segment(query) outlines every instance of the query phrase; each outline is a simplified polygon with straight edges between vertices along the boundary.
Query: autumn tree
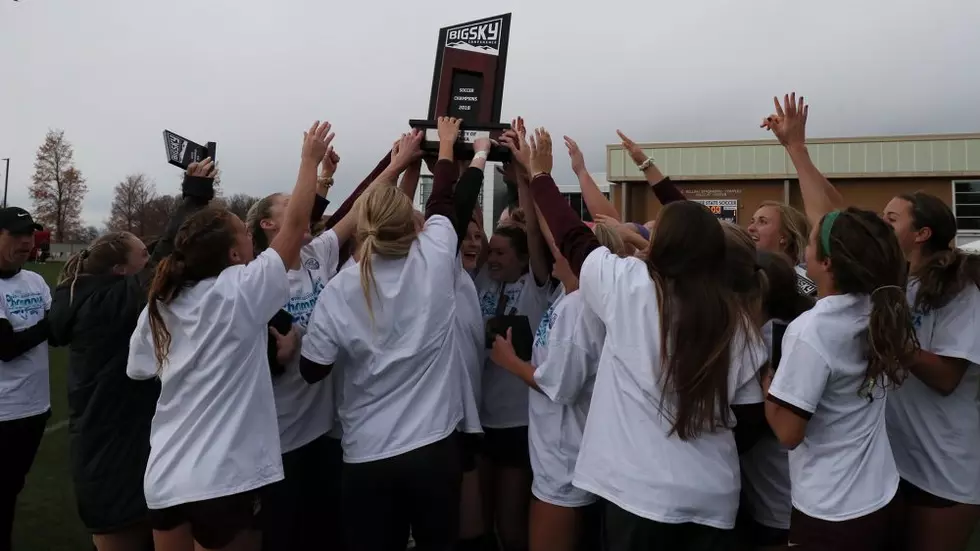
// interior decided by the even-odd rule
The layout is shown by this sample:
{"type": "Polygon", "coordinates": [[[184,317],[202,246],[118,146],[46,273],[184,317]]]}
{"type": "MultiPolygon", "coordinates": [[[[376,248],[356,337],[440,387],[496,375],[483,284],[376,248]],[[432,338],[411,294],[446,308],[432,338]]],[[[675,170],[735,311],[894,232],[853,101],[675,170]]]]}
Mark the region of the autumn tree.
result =
{"type": "Polygon", "coordinates": [[[35,170],[30,188],[30,193],[34,206],[34,215],[38,222],[52,230],[55,242],[64,242],[77,238],[82,226],[81,213],[82,205],[87,189],[86,183],[80,172],[73,166],[73,149],[70,143],[64,139],[64,130],[50,130],[47,134],[44,142],[38,149],[34,166],[35,170]]]}
{"type": "Polygon", "coordinates": [[[138,173],[127,176],[115,186],[109,221],[106,226],[112,231],[127,231],[141,237],[146,235],[148,216],[147,210],[151,202],[156,196],[154,183],[144,174],[138,173]]]}
{"type": "Polygon", "coordinates": [[[179,196],[173,195],[160,195],[150,200],[145,209],[145,213],[143,233],[140,237],[147,238],[157,237],[162,235],[171,216],[176,210],[180,200],[179,196]]]}
{"type": "Polygon", "coordinates": [[[249,208],[260,199],[243,193],[238,193],[224,200],[226,204],[227,209],[244,221],[247,215],[249,208]]]}
{"type": "Polygon", "coordinates": [[[78,239],[80,242],[88,244],[96,240],[102,233],[97,227],[93,226],[89,226],[82,229],[78,235],[78,239]]]}

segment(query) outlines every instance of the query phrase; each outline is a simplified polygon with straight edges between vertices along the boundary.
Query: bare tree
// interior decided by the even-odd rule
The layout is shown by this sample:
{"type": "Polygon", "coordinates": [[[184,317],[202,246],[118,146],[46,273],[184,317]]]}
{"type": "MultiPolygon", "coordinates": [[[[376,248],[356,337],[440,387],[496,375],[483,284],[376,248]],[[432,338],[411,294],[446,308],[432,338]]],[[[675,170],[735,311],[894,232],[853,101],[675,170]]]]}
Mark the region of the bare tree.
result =
{"type": "Polygon", "coordinates": [[[97,227],[93,226],[89,226],[82,229],[79,233],[78,239],[80,242],[88,244],[98,239],[102,233],[97,227]]]}
{"type": "Polygon", "coordinates": [[[81,214],[82,205],[87,189],[84,179],[79,171],[73,166],[73,148],[65,138],[63,130],[52,130],[47,133],[44,143],[39,147],[36,155],[35,170],[30,190],[34,205],[34,215],[41,224],[52,229],[55,242],[64,242],[77,238],[82,227],[81,214]]]}
{"type": "Polygon", "coordinates": [[[247,215],[249,208],[260,199],[243,193],[238,193],[226,199],[225,202],[229,211],[230,211],[244,221],[247,215]]]}
{"type": "Polygon", "coordinates": [[[145,242],[148,238],[159,237],[164,232],[167,223],[170,217],[176,210],[181,197],[174,195],[162,195],[154,198],[149,201],[145,210],[144,229],[142,237],[145,242]]]}
{"type": "Polygon", "coordinates": [[[150,203],[156,196],[154,183],[144,174],[139,173],[126,176],[124,180],[116,185],[112,204],[110,218],[106,226],[112,231],[128,231],[142,238],[146,234],[147,216],[147,210],[150,203]]]}

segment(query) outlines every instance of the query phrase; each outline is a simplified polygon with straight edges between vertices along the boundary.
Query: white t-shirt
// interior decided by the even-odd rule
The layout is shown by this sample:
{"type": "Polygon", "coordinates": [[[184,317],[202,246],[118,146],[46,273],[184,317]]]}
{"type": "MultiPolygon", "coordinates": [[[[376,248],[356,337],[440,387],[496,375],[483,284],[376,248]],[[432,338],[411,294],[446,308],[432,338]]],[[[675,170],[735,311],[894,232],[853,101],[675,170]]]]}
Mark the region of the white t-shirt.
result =
{"type": "MultiPolygon", "coordinates": [[[[960,503],[980,505],[980,407],[976,398],[980,383],[980,290],[971,284],[944,307],[925,314],[916,311],[913,319],[922,349],[942,356],[968,360],[969,365],[954,393],[944,397],[929,387],[913,374],[908,377],[902,386],[890,393],[888,400],[887,428],[898,470],[902,478],[931,494],[960,503]]],[[[919,284],[918,280],[911,280],[908,289],[909,304],[913,304],[919,284]]]]}
{"type": "Polygon", "coordinates": [[[541,501],[562,507],[581,507],[595,502],[595,496],[572,485],[576,462],[588,414],[605,331],[603,324],[586,305],[580,293],[575,291],[567,295],[560,295],[543,318],[535,339],[532,362],[536,366],[534,378],[542,392],[529,389],[529,449],[533,474],[532,493],[541,501]]]}
{"type": "Polygon", "coordinates": [[[461,263],[457,263],[456,288],[455,296],[456,306],[454,323],[453,346],[454,353],[453,364],[461,368],[462,396],[464,412],[461,430],[467,433],[483,433],[480,417],[480,406],[482,395],[482,381],[485,341],[484,324],[476,288],[472,278],[463,268],[461,263]]]}
{"type": "Polygon", "coordinates": [[[360,281],[360,266],[344,269],[331,280],[321,294],[303,341],[302,357],[343,372],[338,414],[343,427],[344,460],[348,463],[362,463],[396,456],[443,439],[453,432],[462,418],[461,371],[452,365],[456,278],[460,274],[456,252],[456,232],[447,217],[436,215],[430,217],[405,258],[372,257],[372,264],[376,285],[372,290],[374,321],[372,325],[360,281]]]}
{"type": "MultiPolygon", "coordinates": [[[[0,361],[0,422],[24,418],[41,414],[50,409],[49,382],[49,352],[47,343],[43,342],[10,362],[0,361]]],[[[52,300],[49,286],[39,274],[24,269],[8,279],[0,279],[0,319],[8,319],[15,333],[25,330],[42,321],[51,305],[52,300]]]]}
{"type": "MultiPolygon", "coordinates": [[[[740,463],[742,478],[742,487],[753,519],[764,526],[784,530],[789,529],[792,509],[788,451],[767,429],[767,433],[762,437],[747,451],[741,454],[740,463]]],[[[772,320],[763,325],[762,334],[767,350],[772,351],[772,320]]]]}
{"type": "MultiPolygon", "coordinates": [[[[150,509],[161,509],[181,504],[242,493],[283,479],[278,427],[267,353],[268,322],[289,298],[289,285],[284,264],[277,252],[270,247],[249,264],[228,267],[216,277],[204,280],[182,290],[170,304],[159,304],[160,313],[172,337],[168,360],[159,371],[161,390],[151,427],[150,440],[151,449],[144,479],[145,496],[150,509]]],[[[158,374],[147,310],[143,309],[130,342],[127,374],[134,379],[151,379],[158,374]]]]}
{"type": "MultiPolygon", "coordinates": [[[[328,432],[334,423],[335,409],[333,398],[333,377],[328,377],[311,385],[304,380],[299,371],[299,353],[281,375],[273,378],[273,387],[280,431],[281,450],[285,453],[303,446],[328,432]]],[[[334,276],[338,260],[339,242],[334,230],[328,230],[315,238],[301,249],[301,265],[299,269],[289,271],[287,275],[290,283],[290,298],[283,308],[290,313],[301,334],[305,332],[318,297],[328,281],[334,276]]]]}
{"type": "MultiPolygon", "coordinates": [[[[591,404],[574,477],[575,486],[591,492],[638,516],[663,523],[695,523],[728,530],[734,526],[739,500],[740,482],[739,461],[733,431],[720,429],[686,441],[670,434],[672,423],[660,410],[671,406],[662,392],[660,317],[657,293],[644,262],[634,257],[620,258],[601,246],[588,255],[580,274],[580,291],[587,304],[607,327],[591,404]]],[[[767,355],[760,337],[749,337],[741,330],[731,345],[732,360],[728,378],[729,404],[738,405],[761,403],[763,398],[758,373],[767,355]]],[[[733,426],[734,413],[723,412],[733,426]]]]}
{"type": "Polygon", "coordinates": [[[789,453],[793,506],[808,516],[833,522],[859,518],[885,507],[896,494],[899,481],[885,426],[886,393],[880,385],[872,389],[872,401],[862,389],[866,388],[867,342],[861,335],[867,330],[871,307],[868,295],[832,295],[819,300],[812,309],[802,314],[788,326],[782,343],[782,357],[769,391],[771,396],[812,414],[807,424],[803,442],[789,453]]]}
{"type": "MultiPolygon", "coordinates": [[[[528,426],[528,387],[521,379],[491,361],[488,354],[484,350],[485,366],[482,379],[483,399],[480,415],[482,424],[489,428],[501,429],[528,426]]],[[[504,315],[527,315],[532,331],[537,327],[548,305],[548,300],[553,290],[549,282],[538,287],[533,274],[529,270],[515,282],[504,285],[505,302],[504,315]]],[[[484,322],[497,315],[498,305],[501,293],[501,283],[491,280],[485,268],[477,275],[475,282],[479,295],[482,314],[484,322]]]]}

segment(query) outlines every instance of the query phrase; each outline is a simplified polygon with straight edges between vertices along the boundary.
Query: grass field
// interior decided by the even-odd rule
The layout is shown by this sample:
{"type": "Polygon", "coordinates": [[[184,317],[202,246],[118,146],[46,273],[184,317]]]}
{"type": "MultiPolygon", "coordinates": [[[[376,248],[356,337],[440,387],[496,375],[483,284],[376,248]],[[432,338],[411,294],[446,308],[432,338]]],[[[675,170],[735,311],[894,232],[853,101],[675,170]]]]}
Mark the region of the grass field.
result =
{"type": "MultiPolygon", "coordinates": [[[[36,551],[47,550],[70,551],[89,551],[93,549],[90,538],[78,519],[68,465],[68,446],[66,388],[67,354],[65,349],[51,349],[50,372],[52,415],[36,459],[19,500],[14,529],[13,549],[17,551],[36,551]]],[[[63,265],[59,263],[31,264],[26,268],[39,273],[53,286],[63,265]]],[[[980,529],[975,534],[969,550],[980,551],[980,529]]]]}

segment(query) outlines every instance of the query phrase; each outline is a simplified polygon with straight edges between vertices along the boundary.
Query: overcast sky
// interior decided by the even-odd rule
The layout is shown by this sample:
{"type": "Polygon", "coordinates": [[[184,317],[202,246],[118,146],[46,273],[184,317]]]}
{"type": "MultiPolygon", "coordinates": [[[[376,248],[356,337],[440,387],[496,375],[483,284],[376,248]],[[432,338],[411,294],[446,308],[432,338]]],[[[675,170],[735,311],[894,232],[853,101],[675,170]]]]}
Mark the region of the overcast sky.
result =
{"type": "MultiPolygon", "coordinates": [[[[318,117],[333,121],[341,160],[334,200],[347,195],[412,118],[425,117],[439,27],[506,12],[513,13],[503,112],[507,119],[521,113],[530,124],[578,138],[591,171],[604,171],[604,145],[615,140],[614,129],[621,128],[639,141],[725,140],[763,138],[757,122],[771,110],[771,95],[797,89],[811,102],[811,137],[980,131],[980,0],[827,0],[802,2],[787,0],[540,0],[477,2],[438,0],[207,0],[0,0],[0,157],[11,157],[10,204],[31,207],[28,193],[35,153],[49,127],[64,129],[89,188],[82,214],[87,224],[101,226],[108,215],[113,186],[131,172],[145,172],[155,180],[159,192],[171,193],[179,186],[179,170],[166,164],[161,133],[165,127],[198,142],[217,141],[225,193],[264,194],[292,189],[298,164],[302,130],[318,117]]],[[[571,176],[563,150],[555,171],[559,179],[571,176]]]]}

